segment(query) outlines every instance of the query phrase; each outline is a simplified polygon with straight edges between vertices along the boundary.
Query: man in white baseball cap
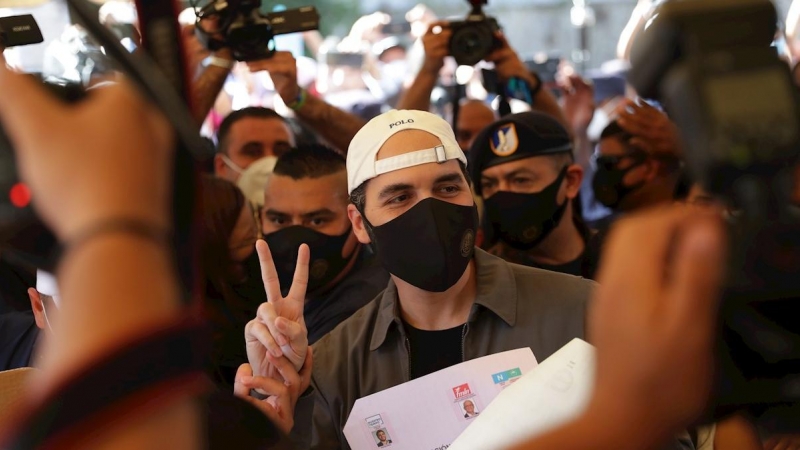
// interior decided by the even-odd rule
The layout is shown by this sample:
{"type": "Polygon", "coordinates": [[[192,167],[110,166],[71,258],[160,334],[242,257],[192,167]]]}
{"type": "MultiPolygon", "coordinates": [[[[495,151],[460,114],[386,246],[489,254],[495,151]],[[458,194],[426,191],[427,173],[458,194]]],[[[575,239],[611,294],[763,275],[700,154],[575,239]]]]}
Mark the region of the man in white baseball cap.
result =
{"type": "MultiPolygon", "coordinates": [[[[510,264],[473,247],[478,221],[466,167],[467,160],[447,122],[431,113],[419,111],[392,110],[368,122],[352,140],[347,157],[348,187],[352,202],[347,211],[359,242],[373,245],[382,264],[392,276],[384,292],[314,345],[312,385],[316,393],[301,399],[314,398],[312,434],[307,431],[310,418],[297,415],[293,432],[302,448],[327,449],[349,448],[342,430],[357,399],[467,360],[521,347],[530,347],[540,362],[575,337],[584,338],[585,305],[594,284],[579,278],[510,264]]],[[[296,355],[305,356],[303,340],[279,335],[280,342],[288,341],[296,355]]],[[[249,361],[258,370],[270,369],[263,361],[249,361]]],[[[312,410],[298,405],[297,412],[312,410]]]]}

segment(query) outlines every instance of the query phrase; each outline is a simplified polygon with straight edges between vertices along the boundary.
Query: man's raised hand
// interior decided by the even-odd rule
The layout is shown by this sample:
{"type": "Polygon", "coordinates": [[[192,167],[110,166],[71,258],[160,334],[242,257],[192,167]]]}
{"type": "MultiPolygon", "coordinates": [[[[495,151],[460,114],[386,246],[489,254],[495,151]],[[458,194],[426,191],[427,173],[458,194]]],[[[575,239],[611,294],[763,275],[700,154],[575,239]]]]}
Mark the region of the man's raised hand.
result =
{"type": "Polygon", "coordinates": [[[277,272],[268,245],[262,239],[256,244],[261,266],[262,276],[268,300],[259,307],[256,318],[250,321],[245,328],[245,337],[248,359],[256,376],[280,377],[275,366],[270,362],[267,353],[275,357],[285,356],[295,367],[298,371],[302,368],[308,351],[308,338],[303,314],[308,277],[308,268],[310,256],[309,247],[304,244],[299,247],[297,265],[291,287],[287,296],[283,298],[277,272]]]}

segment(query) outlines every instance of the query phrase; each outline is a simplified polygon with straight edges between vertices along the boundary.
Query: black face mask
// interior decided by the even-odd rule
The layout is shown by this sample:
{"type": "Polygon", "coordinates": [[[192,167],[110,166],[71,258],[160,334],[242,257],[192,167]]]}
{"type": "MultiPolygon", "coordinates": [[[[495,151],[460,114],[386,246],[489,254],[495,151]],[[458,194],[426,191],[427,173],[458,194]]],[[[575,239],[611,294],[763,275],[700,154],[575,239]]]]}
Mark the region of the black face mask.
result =
{"type": "Polygon", "coordinates": [[[620,203],[625,197],[643,186],[645,182],[640,182],[633,186],[626,186],[623,182],[625,175],[635,168],[643,164],[646,158],[639,155],[630,155],[634,158],[634,163],[630,167],[623,169],[616,168],[619,158],[609,158],[616,160],[613,162],[602,162],[607,157],[601,157],[597,159],[597,166],[592,183],[595,198],[603,205],[612,209],[617,209],[620,203]]]}
{"type": "Polygon", "coordinates": [[[351,234],[350,229],[338,236],[330,236],[302,226],[291,226],[266,235],[265,239],[272,254],[283,294],[287,294],[291,286],[296,266],[299,246],[304,243],[308,245],[310,249],[309,277],[307,292],[313,293],[329,285],[345,268],[358,252],[354,251],[346,258],[342,256],[343,247],[351,234]]]}
{"type": "Polygon", "coordinates": [[[478,219],[476,206],[463,206],[429,197],[419,202],[400,216],[380,226],[373,227],[367,222],[380,260],[387,271],[417,288],[430,292],[444,292],[454,285],[463,275],[473,255],[478,219]]]}
{"type": "Polygon", "coordinates": [[[560,206],[557,202],[557,195],[568,169],[564,168],[555,181],[539,192],[526,194],[503,191],[498,192],[485,200],[485,204],[487,219],[493,228],[495,235],[512,247],[519,250],[529,250],[535,247],[541,242],[557,227],[566,209],[568,201],[564,201],[560,206]]]}

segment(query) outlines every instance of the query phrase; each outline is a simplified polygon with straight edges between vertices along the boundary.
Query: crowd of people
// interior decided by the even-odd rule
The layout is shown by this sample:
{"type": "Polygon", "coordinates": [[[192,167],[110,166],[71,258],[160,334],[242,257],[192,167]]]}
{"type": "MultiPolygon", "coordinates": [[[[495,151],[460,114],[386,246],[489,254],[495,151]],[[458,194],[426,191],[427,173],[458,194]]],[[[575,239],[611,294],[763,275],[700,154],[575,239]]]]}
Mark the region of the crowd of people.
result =
{"type": "MultiPolygon", "coordinates": [[[[716,313],[727,253],[723,223],[728,205],[704,192],[687,174],[679,130],[659,104],[639,97],[625,81],[627,48],[659,5],[642,0],[622,38],[621,59],[588,77],[562,62],[553,84],[529,67],[499,30],[495,48],[477,67],[492,67],[501,86],[520,85],[521,98],[485,91],[480,69],[460,82],[467,96],[453,99],[456,71],[449,53],[450,28],[422,5],[407,14],[409,30],[390,32],[390,17],[380,12],[361,18],[343,40],[323,40],[312,31],[302,35],[317,61],[282,50],[263,60],[236,62],[229,48],[208,51],[197,41],[195,28],[215,25],[194,19],[182,25],[187,61],[193,74],[192,115],[215,149],[199,178],[197,264],[203,276],[193,309],[182,304],[182,291],[171,246],[171,163],[176,138],[162,114],[140,97],[121,74],[99,76],[87,99],[71,107],[58,102],[33,81],[0,64],[0,117],[17,151],[19,171],[34,195],[36,210],[64,246],[56,274],[28,270],[1,255],[0,372],[32,367],[18,411],[0,411],[0,440],[15,448],[350,448],[342,431],[356,400],[471,359],[528,346],[540,362],[577,337],[586,340],[598,350],[594,397],[579,418],[517,447],[521,449],[800,449],[800,438],[758,428],[739,415],[711,425],[696,425],[712,390],[716,313]]],[[[463,405],[465,419],[479,414],[474,402],[463,405]]],[[[385,431],[378,431],[379,447],[393,443],[385,431]]]]}

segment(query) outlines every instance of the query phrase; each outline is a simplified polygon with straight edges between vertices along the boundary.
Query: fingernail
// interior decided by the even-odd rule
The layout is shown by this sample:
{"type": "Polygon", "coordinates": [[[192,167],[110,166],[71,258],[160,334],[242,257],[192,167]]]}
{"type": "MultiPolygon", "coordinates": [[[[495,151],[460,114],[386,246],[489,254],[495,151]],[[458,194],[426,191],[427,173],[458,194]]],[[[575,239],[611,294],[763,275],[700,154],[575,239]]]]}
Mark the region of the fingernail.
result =
{"type": "Polygon", "coordinates": [[[281,357],[283,355],[281,350],[280,349],[276,349],[271,352],[272,356],[276,357],[277,358],[281,357]]]}

